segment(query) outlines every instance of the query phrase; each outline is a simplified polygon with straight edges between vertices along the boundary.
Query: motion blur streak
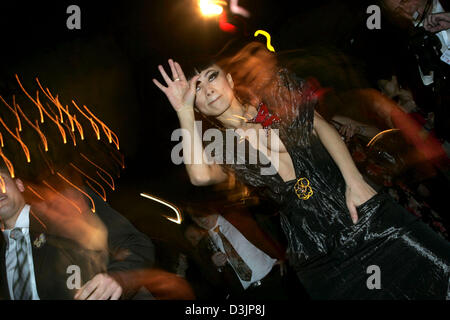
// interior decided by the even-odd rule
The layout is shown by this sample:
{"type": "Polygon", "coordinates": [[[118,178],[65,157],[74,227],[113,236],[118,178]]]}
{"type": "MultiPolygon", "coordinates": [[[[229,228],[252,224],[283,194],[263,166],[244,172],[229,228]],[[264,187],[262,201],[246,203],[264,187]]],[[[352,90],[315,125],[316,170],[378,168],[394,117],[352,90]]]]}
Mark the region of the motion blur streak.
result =
{"type": "Polygon", "coordinates": [[[96,172],[103,181],[109,185],[112,190],[115,190],[114,180],[110,174],[105,170],[92,161],[86,156],[82,153],[79,154],[84,158],[84,159],[107,175],[110,178],[111,182],[108,182],[97,170],[96,172]]]}
{"type": "Polygon", "coordinates": [[[159,198],[155,197],[145,193],[141,193],[140,195],[145,198],[150,199],[167,206],[175,212],[177,216],[177,219],[165,216],[166,219],[175,223],[180,224],[181,224],[182,220],[182,218],[180,210],[176,207],[168,202],[159,198]]]}
{"type": "Polygon", "coordinates": [[[56,172],[59,177],[76,189],[80,192],[84,194],[90,201],[92,205],[91,211],[94,213],[95,213],[95,204],[92,198],[85,192],[80,188],[71,182],[61,174],[58,172],[56,172]]]}

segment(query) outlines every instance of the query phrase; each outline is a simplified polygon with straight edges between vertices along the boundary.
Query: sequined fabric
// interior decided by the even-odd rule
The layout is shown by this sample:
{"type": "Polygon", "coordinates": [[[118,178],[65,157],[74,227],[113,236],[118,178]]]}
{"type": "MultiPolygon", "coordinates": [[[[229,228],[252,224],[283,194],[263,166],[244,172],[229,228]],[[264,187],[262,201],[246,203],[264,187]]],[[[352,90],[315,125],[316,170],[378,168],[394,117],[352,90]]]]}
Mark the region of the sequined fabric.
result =
{"type": "MultiPolygon", "coordinates": [[[[336,164],[313,131],[315,96],[308,84],[282,69],[279,74],[279,83],[275,83],[264,102],[270,107],[276,105],[271,111],[281,116],[282,122],[273,125],[272,129],[279,129],[280,137],[292,160],[297,178],[306,177],[314,193],[308,200],[301,200],[294,191],[295,180],[284,182],[278,174],[261,175],[261,165],[248,163],[227,165],[241,181],[257,188],[280,205],[281,225],[288,241],[288,250],[290,262],[310,295],[315,299],[446,299],[449,287],[450,244],[427,226],[400,206],[387,194],[379,193],[357,208],[359,219],[356,225],[352,223],[345,199],[345,182],[336,164]],[[367,283],[369,277],[368,268],[375,265],[380,269],[381,288],[370,289],[367,283]]],[[[236,157],[246,157],[247,152],[236,157]]]]}

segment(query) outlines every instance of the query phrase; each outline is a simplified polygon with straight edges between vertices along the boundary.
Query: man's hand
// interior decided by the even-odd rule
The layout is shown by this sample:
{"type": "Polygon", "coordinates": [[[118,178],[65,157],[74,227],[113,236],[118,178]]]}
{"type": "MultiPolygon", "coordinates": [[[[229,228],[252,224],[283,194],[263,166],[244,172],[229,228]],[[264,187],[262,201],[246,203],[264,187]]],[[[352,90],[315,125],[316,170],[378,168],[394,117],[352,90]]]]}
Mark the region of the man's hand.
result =
{"type": "Polygon", "coordinates": [[[450,12],[441,12],[443,13],[430,14],[425,18],[424,25],[425,30],[430,31],[428,32],[436,33],[445,30],[450,29],[450,12]]]}
{"type": "Polygon", "coordinates": [[[227,262],[227,257],[224,253],[220,252],[217,252],[211,256],[211,258],[214,264],[218,267],[223,267],[227,262]]]}
{"type": "Polygon", "coordinates": [[[123,290],[121,286],[111,277],[107,274],[98,274],[95,276],[82,287],[78,291],[73,299],[80,300],[118,300],[121,295],[123,290]]]}

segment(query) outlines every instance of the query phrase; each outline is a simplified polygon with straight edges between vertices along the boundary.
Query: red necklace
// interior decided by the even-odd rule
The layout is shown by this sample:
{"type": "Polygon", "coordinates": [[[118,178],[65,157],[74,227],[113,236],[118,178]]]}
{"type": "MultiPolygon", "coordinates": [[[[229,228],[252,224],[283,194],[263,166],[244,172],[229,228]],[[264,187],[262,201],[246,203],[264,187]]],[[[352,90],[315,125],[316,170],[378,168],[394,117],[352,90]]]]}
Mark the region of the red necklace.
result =
{"type": "Polygon", "coordinates": [[[264,103],[260,103],[257,111],[257,115],[252,119],[247,121],[249,123],[261,123],[264,129],[268,129],[273,123],[277,123],[281,121],[281,120],[278,116],[270,114],[267,107],[264,103]]]}

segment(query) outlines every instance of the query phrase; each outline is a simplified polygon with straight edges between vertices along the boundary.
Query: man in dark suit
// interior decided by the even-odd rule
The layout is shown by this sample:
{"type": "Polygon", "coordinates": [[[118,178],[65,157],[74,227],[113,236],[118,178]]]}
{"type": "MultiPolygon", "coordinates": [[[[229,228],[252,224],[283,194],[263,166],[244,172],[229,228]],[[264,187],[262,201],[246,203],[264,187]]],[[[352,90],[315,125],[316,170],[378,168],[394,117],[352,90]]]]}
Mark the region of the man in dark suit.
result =
{"type": "Polygon", "coordinates": [[[3,234],[0,238],[0,270],[2,274],[0,278],[0,298],[5,299],[23,300],[52,299],[123,299],[132,298],[140,288],[128,286],[123,277],[124,272],[151,267],[154,261],[154,247],[150,240],[144,235],[138,232],[128,221],[93,194],[90,195],[96,206],[96,214],[92,214],[82,201],[75,203],[66,201],[72,197],[55,194],[42,196],[34,192],[43,201],[26,201],[27,187],[21,179],[12,179],[7,171],[3,167],[0,171],[0,216],[3,234]],[[69,211],[78,206],[81,213],[69,211]]]}

